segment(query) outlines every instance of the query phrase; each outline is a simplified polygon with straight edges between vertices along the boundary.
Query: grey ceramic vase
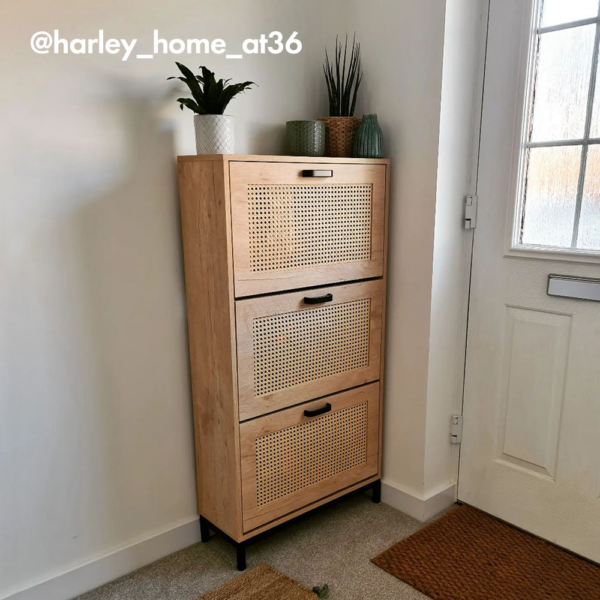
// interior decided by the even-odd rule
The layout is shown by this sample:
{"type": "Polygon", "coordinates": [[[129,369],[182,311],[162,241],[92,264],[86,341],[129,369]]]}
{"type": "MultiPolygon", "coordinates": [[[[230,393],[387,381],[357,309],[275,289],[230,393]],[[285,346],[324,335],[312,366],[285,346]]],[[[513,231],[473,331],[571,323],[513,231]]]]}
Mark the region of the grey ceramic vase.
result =
{"type": "Polygon", "coordinates": [[[361,123],[356,132],[353,145],[353,156],[359,158],[383,158],[383,135],[376,114],[364,114],[361,123]]]}
{"type": "Polygon", "coordinates": [[[289,155],[294,156],[321,157],[325,152],[325,123],[320,121],[314,121],[288,121],[286,124],[286,137],[287,151],[289,155]]]}

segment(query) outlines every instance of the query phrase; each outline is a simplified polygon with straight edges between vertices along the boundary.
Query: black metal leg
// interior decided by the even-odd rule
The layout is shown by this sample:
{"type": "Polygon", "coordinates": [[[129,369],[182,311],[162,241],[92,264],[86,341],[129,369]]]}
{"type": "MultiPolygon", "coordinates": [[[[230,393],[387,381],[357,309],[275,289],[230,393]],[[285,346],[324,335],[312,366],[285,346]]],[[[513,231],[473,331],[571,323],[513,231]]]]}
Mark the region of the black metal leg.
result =
{"type": "Polygon", "coordinates": [[[201,541],[204,543],[208,542],[210,538],[209,525],[209,523],[204,517],[200,516],[200,521],[201,541]]]}
{"type": "Polygon", "coordinates": [[[381,480],[377,480],[377,481],[373,483],[372,490],[372,499],[373,503],[380,503],[381,501],[381,480]]]}
{"type": "MultiPolygon", "coordinates": [[[[215,533],[223,535],[236,549],[237,568],[239,572],[247,569],[246,554],[247,546],[257,541],[261,537],[267,534],[261,534],[248,540],[237,542],[232,538],[223,532],[216,526],[200,515],[201,538],[202,542],[208,542],[210,537],[209,526],[215,533]]],[[[378,504],[381,500],[381,479],[369,484],[368,484],[356,491],[356,493],[367,491],[370,487],[372,491],[372,501],[378,504]]]]}
{"type": "Polygon", "coordinates": [[[244,571],[246,568],[246,544],[242,542],[243,543],[236,543],[237,567],[238,571],[244,571]]]}

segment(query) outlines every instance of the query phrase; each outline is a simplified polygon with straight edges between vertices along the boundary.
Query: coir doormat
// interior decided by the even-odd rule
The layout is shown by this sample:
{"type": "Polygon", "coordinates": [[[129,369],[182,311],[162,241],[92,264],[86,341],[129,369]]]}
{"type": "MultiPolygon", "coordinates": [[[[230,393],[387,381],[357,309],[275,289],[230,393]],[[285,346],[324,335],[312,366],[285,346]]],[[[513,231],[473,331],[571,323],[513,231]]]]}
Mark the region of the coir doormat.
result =
{"type": "Polygon", "coordinates": [[[461,506],[409,537],[401,541],[371,561],[378,566],[436,600],[600,600],[600,568],[588,562],[468,506],[461,506]]]}
{"type": "Polygon", "coordinates": [[[296,582],[266,565],[262,564],[238,577],[217,589],[202,596],[199,600],[317,600],[317,596],[296,582]]]}

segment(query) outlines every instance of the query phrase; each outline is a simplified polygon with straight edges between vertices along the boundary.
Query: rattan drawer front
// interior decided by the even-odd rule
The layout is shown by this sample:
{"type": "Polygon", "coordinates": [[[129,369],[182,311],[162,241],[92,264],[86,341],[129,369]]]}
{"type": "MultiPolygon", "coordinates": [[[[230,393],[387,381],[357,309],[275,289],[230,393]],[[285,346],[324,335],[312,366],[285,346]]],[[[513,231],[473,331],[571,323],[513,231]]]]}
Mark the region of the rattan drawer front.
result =
{"type": "Polygon", "coordinates": [[[385,180],[385,165],[327,165],[260,163],[232,163],[230,167],[233,237],[235,293],[239,297],[297,288],[381,276],[383,271],[385,180]],[[305,178],[301,172],[312,169],[332,171],[332,177],[305,178]]]}
{"type": "Polygon", "coordinates": [[[383,285],[381,280],[237,301],[236,310],[238,353],[238,376],[240,419],[245,420],[321,396],[379,379],[382,323],[383,285]],[[305,303],[320,298],[328,300],[318,304],[305,303]]]}
{"type": "Polygon", "coordinates": [[[375,383],[243,423],[241,428],[243,519],[246,532],[346,487],[376,474],[378,469],[379,395],[379,384],[375,383]],[[307,417],[303,412],[326,408],[329,403],[330,411],[316,417],[307,417]]]}

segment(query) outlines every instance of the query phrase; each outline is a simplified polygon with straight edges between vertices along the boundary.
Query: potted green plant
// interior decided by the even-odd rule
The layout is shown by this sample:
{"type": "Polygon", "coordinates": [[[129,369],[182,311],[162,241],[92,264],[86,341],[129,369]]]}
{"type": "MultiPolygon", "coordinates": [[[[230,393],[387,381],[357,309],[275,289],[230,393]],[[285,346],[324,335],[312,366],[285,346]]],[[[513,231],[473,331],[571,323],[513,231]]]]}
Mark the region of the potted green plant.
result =
{"type": "Polygon", "coordinates": [[[182,111],[185,106],[194,112],[194,119],[197,154],[232,154],[234,150],[234,117],[223,113],[230,101],[256,83],[249,81],[236,84],[230,84],[230,79],[217,81],[213,72],[203,66],[200,67],[202,75],[194,75],[192,71],[183,64],[175,62],[183,76],[167,78],[181,80],[189,87],[192,98],[178,98],[182,111]]]}
{"type": "Polygon", "coordinates": [[[352,152],[352,146],[354,134],[360,123],[360,119],[353,116],[356,104],[357,96],[362,79],[360,47],[354,36],[350,53],[348,58],[348,39],[347,35],[343,46],[336,36],[335,60],[333,64],[330,60],[326,49],[326,60],[323,66],[326,81],[329,100],[329,116],[318,119],[326,122],[326,155],[331,156],[350,157],[352,152]]]}

